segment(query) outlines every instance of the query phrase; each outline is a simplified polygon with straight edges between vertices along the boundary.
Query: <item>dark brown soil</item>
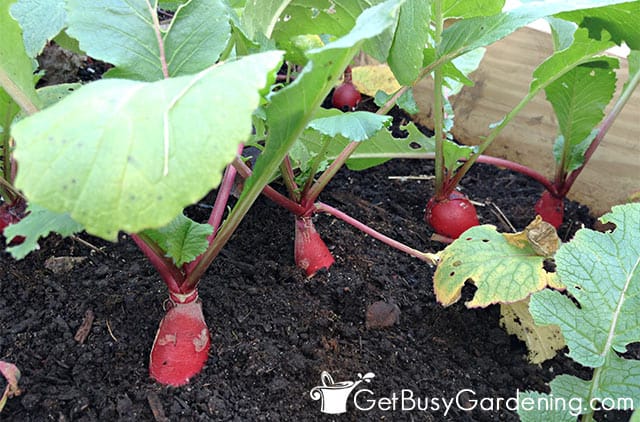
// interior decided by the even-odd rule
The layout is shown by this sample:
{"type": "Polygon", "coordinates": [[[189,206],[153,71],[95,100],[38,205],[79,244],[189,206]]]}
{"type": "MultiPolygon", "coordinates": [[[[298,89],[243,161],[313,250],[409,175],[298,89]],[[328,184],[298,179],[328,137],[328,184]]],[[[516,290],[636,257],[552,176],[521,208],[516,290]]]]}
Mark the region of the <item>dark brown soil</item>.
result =
{"type": "MultiPolygon", "coordinates": [[[[561,372],[590,376],[562,355],[538,367],[527,363],[525,346],[498,327],[498,308],[468,310],[460,303],[445,309],[435,302],[432,286],[433,269],[366,236],[342,222],[318,215],[316,225],[337,259],[332,269],[309,280],[293,264],[293,217],[261,197],[205,277],[200,289],[205,315],[212,332],[213,347],[206,368],[186,388],[165,388],[148,379],[148,355],[167,294],[155,271],[126,236],[113,246],[85,235],[80,236],[101,247],[100,254],[73,240],[50,237],[39,251],[16,263],[3,252],[0,286],[0,359],[16,363],[22,371],[22,396],[10,399],[0,419],[8,421],[81,420],[155,420],[151,409],[161,405],[156,420],[321,420],[320,403],[310,399],[309,391],[320,383],[320,372],[328,370],[335,380],[355,380],[358,373],[375,372],[370,388],[379,398],[408,388],[422,397],[454,397],[464,388],[463,403],[482,397],[513,397],[518,390],[547,390],[546,383],[561,372]],[[366,306],[380,299],[396,303],[402,311],[398,325],[379,330],[365,329],[366,306]],[[87,260],[58,275],[45,268],[45,260],[52,256],[87,256],[87,260]],[[96,318],[85,344],[73,340],[87,310],[93,310],[96,318]]],[[[422,221],[423,205],[432,191],[432,181],[392,181],[387,176],[433,174],[428,162],[395,161],[362,173],[342,171],[323,194],[324,201],[338,207],[375,228],[421,250],[436,251],[444,246],[429,240],[431,234],[422,221]]],[[[532,206],[542,189],[521,175],[478,164],[462,185],[473,201],[496,204],[520,230],[533,218],[532,206]]],[[[511,411],[452,410],[445,418],[443,411],[413,412],[357,411],[351,406],[342,420],[388,419],[393,420],[517,420],[511,411]]],[[[570,202],[561,236],[567,240],[578,227],[593,223],[586,209],[570,202]]],[[[489,205],[479,208],[481,221],[505,228],[489,205]]],[[[196,206],[191,212],[203,216],[207,209],[196,206]]]]}
{"type": "MultiPolygon", "coordinates": [[[[341,221],[317,215],[315,224],[337,259],[333,268],[309,280],[293,264],[293,216],[261,197],[205,277],[200,288],[205,317],[211,329],[213,347],[205,369],[186,387],[174,388],[157,385],[147,376],[148,356],[168,293],[154,270],[125,234],[116,245],[83,235],[79,236],[100,248],[98,252],[77,241],[52,236],[42,243],[42,249],[17,262],[0,251],[0,359],[16,363],[22,371],[22,395],[11,399],[0,416],[1,421],[163,421],[254,420],[285,421],[338,420],[320,413],[320,403],[309,398],[310,389],[321,384],[320,373],[327,370],[336,381],[356,380],[358,373],[374,372],[375,378],[367,386],[379,399],[408,388],[421,398],[459,398],[462,406],[471,406],[474,399],[515,397],[518,390],[548,391],[547,383],[558,374],[569,373],[588,378],[590,374],[562,355],[540,366],[527,363],[525,345],[498,327],[499,309],[469,310],[461,302],[446,309],[437,304],[432,290],[432,267],[369,238],[341,221]],[[388,329],[366,329],[365,314],[369,304],[382,300],[395,303],[401,312],[398,324],[388,329]],[[70,269],[56,273],[46,267],[49,257],[87,257],[70,269]],[[88,337],[82,345],[73,338],[89,309],[96,315],[88,337]]],[[[381,231],[420,250],[437,251],[445,245],[430,241],[431,233],[422,220],[425,202],[434,189],[431,180],[396,180],[388,176],[413,176],[434,174],[429,162],[395,161],[359,174],[343,170],[320,198],[381,231]]],[[[490,223],[509,231],[495,210],[501,210],[519,230],[533,218],[533,205],[542,189],[524,176],[478,164],[461,184],[470,198],[487,205],[479,208],[481,223],[490,223]]],[[[351,405],[341,420],[514,421],[518,416],[505,408],[495,411],[432,410],[424,412],[358,411],[351,405]]],[[[81,62],[62,68],[60,81],[51,69],[43,83],[94,79],[105,69],[84,57],[81,62]]],[[[579,227],[594,223],[585,208],[569,202],[560,236],[567,241],[579,227]]],[[[205,219],[208,208],[199,205],[189,208],[190,215],[205,219]]],[[[625,416],[610,414],[608,420],[626,420],[625,416]]]]}

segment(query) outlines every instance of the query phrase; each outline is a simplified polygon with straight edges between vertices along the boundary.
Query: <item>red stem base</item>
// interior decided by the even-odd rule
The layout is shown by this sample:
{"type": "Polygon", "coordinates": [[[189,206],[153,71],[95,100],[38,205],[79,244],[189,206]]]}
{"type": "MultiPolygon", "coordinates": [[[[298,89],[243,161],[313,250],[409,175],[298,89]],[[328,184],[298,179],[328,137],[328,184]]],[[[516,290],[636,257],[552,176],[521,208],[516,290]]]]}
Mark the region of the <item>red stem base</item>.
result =
{"type": "Polygon", "coordinates": [[[151,352],[149,368],[150,376],[159,383],[174,386],[180,386],[189,382],[190,378],[199,373],[207,360],[210,347],[210,334],[204,319],[201,302],[198,298],[197,289],[186,295],[170,294],[170,307],[161,322],[151,352]]]}
{"type": "Polygon", "coordinates": [[[322,239],[315,229],[313,222],[311,217],[296,217],[295,224],[295,261],[297,266],[305,270],[308,277],[312,277],[318,271],[324,268],[328,269],[335,261],[331,253],[322,239]]]}

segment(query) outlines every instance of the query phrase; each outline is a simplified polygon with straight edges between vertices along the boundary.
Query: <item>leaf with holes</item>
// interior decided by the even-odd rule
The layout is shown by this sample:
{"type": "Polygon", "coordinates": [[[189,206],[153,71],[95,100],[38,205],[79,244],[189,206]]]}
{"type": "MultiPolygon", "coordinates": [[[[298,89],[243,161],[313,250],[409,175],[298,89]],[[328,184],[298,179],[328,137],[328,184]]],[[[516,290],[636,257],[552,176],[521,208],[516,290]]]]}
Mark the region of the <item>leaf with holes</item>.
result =
{"type": "MultiPolygon", "coordinates": [[[[583,397],[583,403],[588,403],[593,399],[609,398],[607,404],[616,404],[616,408],[630,404],[617,398],[640,398],[640,360],[625,359],[619,356],[627,351],[627,346],[640,338],[640,210],[640,203],[613,206],[612,212],[602,217],[600,222],[616,224],[615,230],[603,233],[587,229],[579,230],[571,242],[561,246],[555,256],[558,276],[566,286],[566,295],[547,289],[533,295],[530,302],[530,310],[537,324],[555,324],[561,328],[569,349],[568,356],[581,365],[594,369],[591,379],[586,381],[573,376],[564,375],[552,381],[551,392],[554,397],[583,397]]],[[[584,408],[579,413],[593,413],[590,409],[584,408]]]]}
{"type": "Polygon", "coordinates": [[[460,298],[462,288],[467,281],[474,283],[477,289],[472,300],[466,303],[467,307],[484,307],[497,303],[512,303],[525,299],[532,293],[543,289],[550,284],[555,284],[555,274],[544,270],[544,256],[539,255],[529,242],[514,242],[508,237],[496,231],[495,226],[484,225],[470,228],[440,253],[441,258],[434,276],[434,284],[437,300],[445,306],[453,304],[460,298]]]}
{"type": "Polygon", "coordinates": [[[31,201],[58,213],[68,213],[90,233],[111,240],[116,238],[118,230],[133,232],[166,225],[186,206],[201,198],[220,182],[222,169],[235,157],[238,145],[251,135],[252,114],[261,101],[260,91],[273,80],[273,71],[281,62],[282,52],[273,51],[245,57],[237,61],[211,67],[196,75],[172,78],[150,83],[112,79],[103,80],[86,85],[52,106],[15,124],[12,131],[16,141],[15,155],[21,166],[15,183],[31,201]]]}
{"type": "Polygon", "coordinates": [[[528,360],[535,365],[543,362],[556,356],[558,350],[562,349],[565,345],[564,339],[558,326],[554,325],[545,325],[543,326],[535,324],[528,308],[529,302],[529,298],[510,304],[500,304],[500,310],[501,314],[500,325],[505,328],[508,334],[515,335],[527,345],[528,353],[528,360]]]}

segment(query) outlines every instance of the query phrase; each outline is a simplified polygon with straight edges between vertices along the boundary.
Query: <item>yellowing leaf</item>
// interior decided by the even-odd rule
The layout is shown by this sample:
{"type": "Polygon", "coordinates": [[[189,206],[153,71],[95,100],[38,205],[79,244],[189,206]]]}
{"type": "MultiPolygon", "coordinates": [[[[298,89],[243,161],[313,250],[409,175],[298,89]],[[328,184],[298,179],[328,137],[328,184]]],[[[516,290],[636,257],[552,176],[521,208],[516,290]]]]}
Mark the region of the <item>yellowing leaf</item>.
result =
{"type": "Polygon", "coordinates": [[[353,83],[358,90],[360,92],[369,96],[374,97],[377,91],[381,90],[389,94],[394,93],[402,87],[395,78],[390,68],[386,65],[367,65],[353,68],[352,73],[353,83]]]}
{"type": "Polygon", "coordinates": [[[466,231],[440,254],[441,258],[434,276],[434,286],[437,300],[445,306],[455,303],[460,297],[462,288],[468,279],[477,286],[474,298],[466,303],[467,307],[484,307],[497,303],[511,303],[526,299],[530,294],[557,282],[555,274],[547,272],[543,267],[544,257],[539,255],[530,244],[509,240],[492,225],[475,226],[466,231]]]}
{"type": "Polygon", "coordinates": [[[529,299],[527,299],[510,304],[500,304],[501,314],[500,325],[505,328],[508,333],[516,336],[526,343],[528,351],[528,358],[531,363],[538,364],[555,357],[556,353],[565,346],[564,338],[558,325],[546,325],[544,326],[536,325],[528,309],[529,299]]]}
{"type": "Polygon", "coordinates": [[[548,257],[554,255],[560,245],[560,240],[554,227],[550,224],[542,220],[541,216],[537,215],[535,219],[521,232],[513,234],[504,234],[505,239],[511,244],[519,248],[523,248],[527,246],[531,247],[541,256],[548,257]]]}

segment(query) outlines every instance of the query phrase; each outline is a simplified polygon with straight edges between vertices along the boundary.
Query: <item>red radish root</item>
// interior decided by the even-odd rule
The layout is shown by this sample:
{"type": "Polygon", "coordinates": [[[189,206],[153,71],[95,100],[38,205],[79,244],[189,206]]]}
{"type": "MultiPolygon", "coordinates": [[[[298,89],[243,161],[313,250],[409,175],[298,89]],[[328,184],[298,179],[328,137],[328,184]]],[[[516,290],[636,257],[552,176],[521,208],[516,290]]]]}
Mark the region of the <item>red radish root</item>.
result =
{"type": "Polygon", "coordinates": [[[352,72],[350,67],[346,67],[344,74],[344,79],[342,84],[334,90],[332,97],[332,105],[337,108],[343,111],[352,111],[361,102],[361,95],[352,83],[352,72]]]}
{"type": "Polygon", "coordinates": [[[458,238],[463,232],[473,226],[479,225],[477,214],[475,208],[465,195],[457,191],[453,191],[445,200],[438,200],[433,196],[426,205],[425,220],[438,234],[454,239],[458,238]]]}
{"type": "Polygon", "coordinates": [[[149,368],[150,376],[160,383],[173,386],[180,386],[186,384],[189,379],[201,371],[208,357],[208,352],[210,348],[210,334],[204,319],[201,303],[198,299],[197,289],[189,294],[181,295],[170,293],[170,307],[160,324],[151,352],[149,368]]]}
{"type": "MultiPolygon", "coordinates": [[[[23,199],[19,199],[12,203],[5,203],[0,206],[0,235],[4,234],[4,229],[9,225],[17,223],[25,216],[26,203],[23,199]]],[[[20,236],[17,236],[11,240],[10,245],[12,246],[20,244],[24,241],[24,237],[20,236]]]]}
{"type": "Polygon", "coordinates": [[[295,261],[297,266],[305,270],[308,277],[312,277],[318,271],[324,268],[328,269],[335,261],[331,253],[322,239],[316,230],[311,217],[296,217],[295,224],[295,261]]]}
{"type": "Polygon", "coordinates": [[[541,216],[543,220],[552,225],[557,229],[559,228],[563,221],[564,215],[564,198],[555,196],[547,190],[545,190],[540,198],[536,203],[534,208],[537,214],[541,216]]]}

